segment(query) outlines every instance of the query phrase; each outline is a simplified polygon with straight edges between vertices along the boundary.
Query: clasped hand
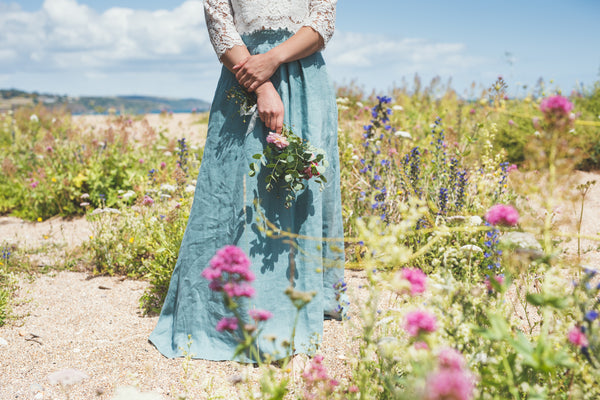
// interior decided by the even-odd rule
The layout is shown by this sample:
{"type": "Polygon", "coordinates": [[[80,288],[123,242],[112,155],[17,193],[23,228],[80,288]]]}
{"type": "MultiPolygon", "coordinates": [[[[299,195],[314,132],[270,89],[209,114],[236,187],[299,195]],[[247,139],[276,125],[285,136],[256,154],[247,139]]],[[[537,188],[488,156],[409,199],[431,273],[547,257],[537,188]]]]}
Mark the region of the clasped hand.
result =
{"type": "Polygon", "coordinates": [[[281,133],[283,127],[284,115],[284,108],[280,96],[272,84],[269,80],[279,65],[269,53],[250,56],[234,66],[232,68],[239,83],[250,92],[255,91],[257,96],[257,107],[259,116],[265,125],[269,130],[281,133]]]}
{"type": "Polygon", "coordinates": [[[279,65],[273,56],[269,53],[264,53],[250,56],[232,67],[233,70],[239,83],[247,90],[251,92],[255,91],[258,87],[270,78],[275,72],[279,65]]]}

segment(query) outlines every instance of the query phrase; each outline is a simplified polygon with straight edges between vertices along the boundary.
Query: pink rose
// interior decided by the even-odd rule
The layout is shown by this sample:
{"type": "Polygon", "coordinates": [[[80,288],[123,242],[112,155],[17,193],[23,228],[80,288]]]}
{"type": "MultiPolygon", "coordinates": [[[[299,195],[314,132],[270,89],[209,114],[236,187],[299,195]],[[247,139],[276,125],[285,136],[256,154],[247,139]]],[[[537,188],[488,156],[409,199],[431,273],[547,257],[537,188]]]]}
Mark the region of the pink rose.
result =
{"type": "Polygon", "coordinates": [[[274,144],[277,148],[281,150],[287,147],[289,144],[285,136],[282,135],[275,132],[270,132],[266,139],[267,142],[270,143],[274,144]]]}

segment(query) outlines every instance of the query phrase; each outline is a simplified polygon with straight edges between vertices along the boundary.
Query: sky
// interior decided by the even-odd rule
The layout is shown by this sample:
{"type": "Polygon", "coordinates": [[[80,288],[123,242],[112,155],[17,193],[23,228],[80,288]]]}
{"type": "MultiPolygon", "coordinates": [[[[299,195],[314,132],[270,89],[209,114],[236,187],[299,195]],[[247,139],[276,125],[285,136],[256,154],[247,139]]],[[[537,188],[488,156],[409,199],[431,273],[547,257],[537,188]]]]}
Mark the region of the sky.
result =
{"type": "MultiPolygon", "coordinates": [[[[508,82],[510,96],[526,95],[542,76],[550,90],[559,89],[567,93],[579,85],[590,87],[600,79],[600,0],[369,0],[337,0],[336,32],[324,51],[328,71],[336,85],[356,85],[368,94],[373,91],[386,95],[391,88],[407,82],[410,89],[416,72],[426,86],[437,75],[445,85],[451,78],[451,85],[463,97],[474,97],[500,75],[508,82]]],[[[0,0],[0,87],[76,96],[145,95],[168,97],[191,97],[211,101],[221,67],[209,41],[200,0],[0,0]]]]}

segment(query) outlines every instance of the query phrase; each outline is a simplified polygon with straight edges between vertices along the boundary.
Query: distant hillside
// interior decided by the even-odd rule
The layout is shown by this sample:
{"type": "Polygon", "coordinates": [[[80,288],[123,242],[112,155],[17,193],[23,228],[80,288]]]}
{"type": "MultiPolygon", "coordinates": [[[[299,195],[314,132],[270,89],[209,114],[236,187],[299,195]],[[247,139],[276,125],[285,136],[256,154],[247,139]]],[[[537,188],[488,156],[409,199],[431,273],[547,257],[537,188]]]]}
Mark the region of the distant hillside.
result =
{"type": "Polygon", "coordinates": [[[75,114],[102,114],[106,113],[129,114],[140,114],[164,112],[178,112],[207,111],[211,104],[203,100],[190,98],[184,99],[167,98],[148,96],[122,96],[108,97],[92,96],[72,97],[63,95],[31,93],[14,89],[2,90],[0,92],[0,111],[23,106],[41,104],[51,108],[58,107],[64,107],[75,114]]]}

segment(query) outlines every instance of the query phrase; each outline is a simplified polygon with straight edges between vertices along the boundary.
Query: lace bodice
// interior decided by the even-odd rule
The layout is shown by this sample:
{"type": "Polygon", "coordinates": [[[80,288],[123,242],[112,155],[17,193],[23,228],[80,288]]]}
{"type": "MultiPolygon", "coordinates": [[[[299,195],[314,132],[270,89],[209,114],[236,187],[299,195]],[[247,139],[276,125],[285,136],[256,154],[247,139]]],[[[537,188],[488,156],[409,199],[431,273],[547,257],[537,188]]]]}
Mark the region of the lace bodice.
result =
{"type": "Polygon", "coordinates": [[[219,59],[229,49],[236,45],[244,45],[241,35],[267,29],[286,29],[295,33],[301,26],[309,26],[321,35],[325,44],[327,43],[333,34],[335,22],[335,8],[337,0],[204,0],[205,17],[210,39],[219,59]]]}

